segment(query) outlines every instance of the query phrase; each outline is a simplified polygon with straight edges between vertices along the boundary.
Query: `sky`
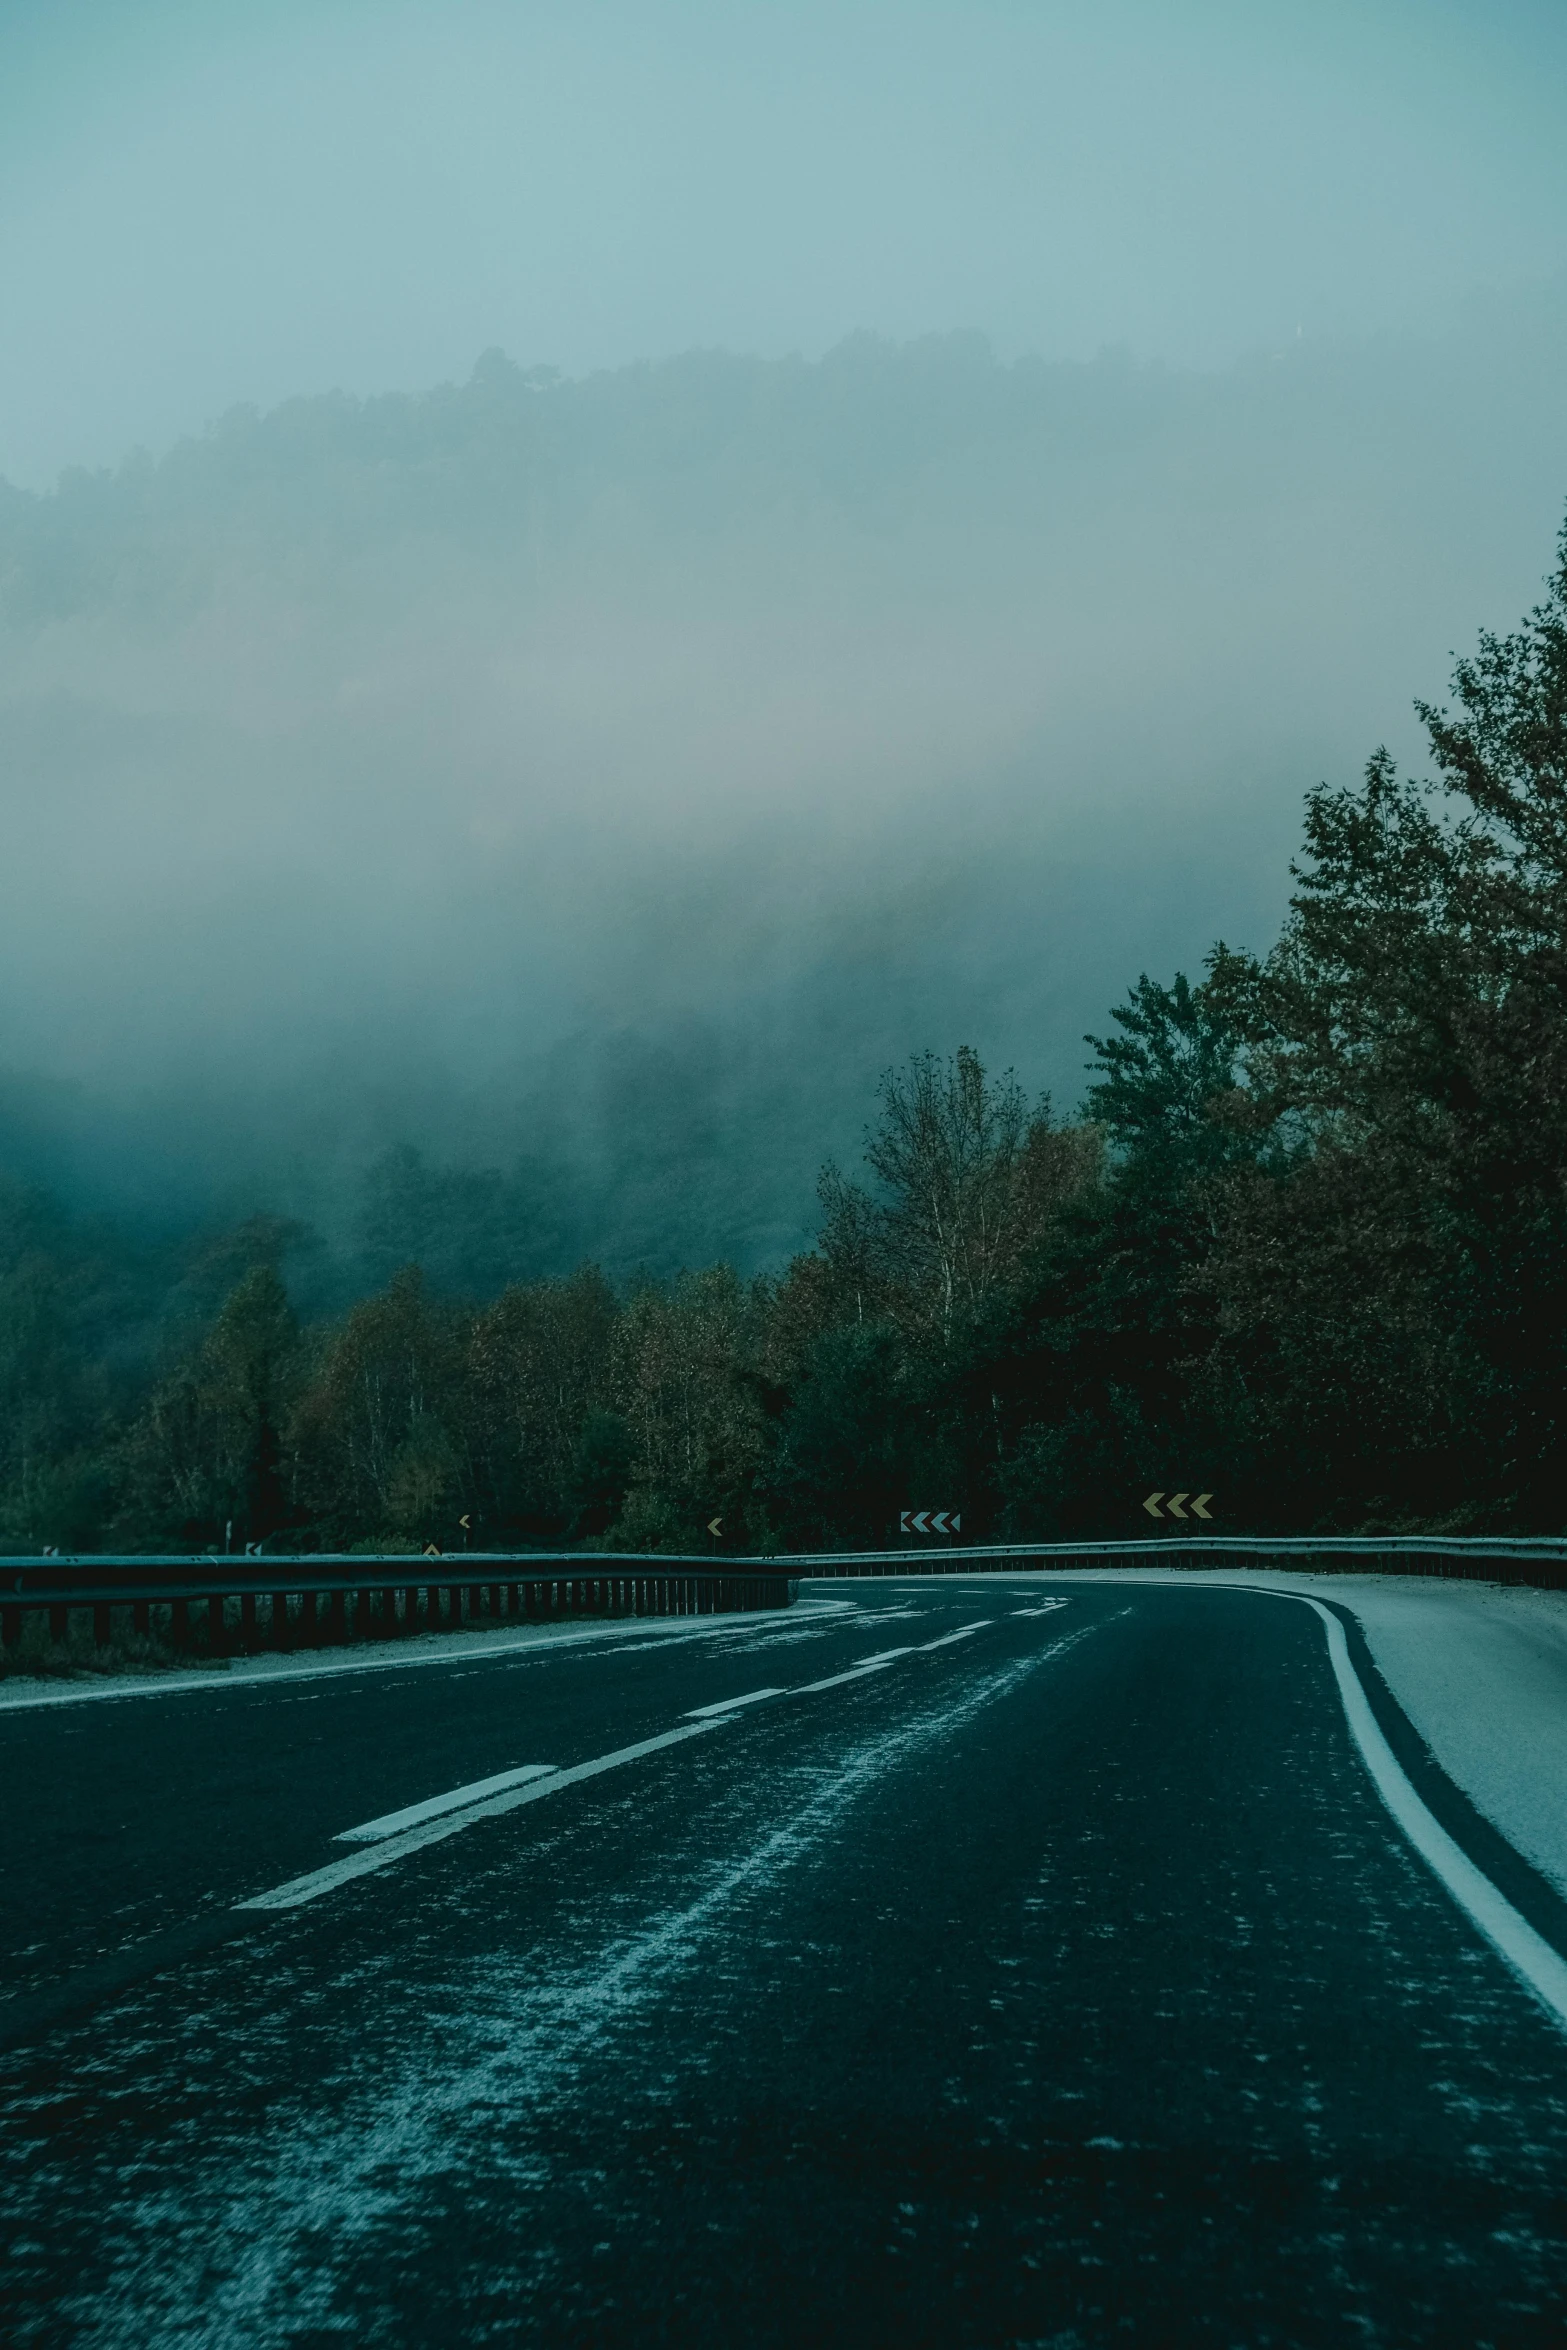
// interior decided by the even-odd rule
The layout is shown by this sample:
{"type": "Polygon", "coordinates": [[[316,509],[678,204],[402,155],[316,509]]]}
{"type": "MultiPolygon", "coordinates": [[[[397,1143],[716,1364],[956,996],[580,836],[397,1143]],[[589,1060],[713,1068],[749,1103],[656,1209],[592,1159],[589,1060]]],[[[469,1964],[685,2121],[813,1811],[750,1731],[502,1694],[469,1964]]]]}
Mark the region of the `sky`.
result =
{"type": "Polygon", "coordinates": [[[75,0],[6,0],[0,42],[0,475],[28,487],[199,430],[230,407],[334,388],[367,393],[461,379],[487,347],[576,373],[703,346],[816,356],[860,328],[900,338],[970,327],[1011,353],[1085,357],[1107,343],[1183,366],[1212,367],[1292,338],[1439,323],[1471,291],[1552,275],[1567,263],[1567,9],[1543,0],[1105,0],[1082,4],[653,0],[498,5],[498,0],[75,0]]]}
{"type": "Polygon", "coordinates": [[[1567,8],[1528,0],[1099,0],[1093,5],[427,0],[2,0],[0,72],[0,1164],[179,1214],[280,1205],[332,1225],[375,1152],[407,1140],[454,1163],[571,1162],[600,1206],[560,1228],[613,1265],[778,1261],[808,1236],[821,1157],[854,1154],[879,1072],[906,1053],[971,1044],[1071,1110],[1083,1086],[1084,1039],[1141,971],[1197,970],[1215,937],[1265,950],[1285,909],[1304,793],[1352,777],[1378,741],[1418,761],[1414,697],[1441,698],[1452,659],[1536,597],[1567,493],[1567,8]]]}

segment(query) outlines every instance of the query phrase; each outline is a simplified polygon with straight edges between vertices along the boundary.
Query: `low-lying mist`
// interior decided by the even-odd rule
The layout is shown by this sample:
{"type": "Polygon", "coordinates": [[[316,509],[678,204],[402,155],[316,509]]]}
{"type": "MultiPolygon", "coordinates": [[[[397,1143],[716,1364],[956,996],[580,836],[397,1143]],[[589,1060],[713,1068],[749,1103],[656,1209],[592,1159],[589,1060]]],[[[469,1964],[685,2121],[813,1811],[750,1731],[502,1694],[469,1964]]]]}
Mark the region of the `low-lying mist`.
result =
{"type": "MultiPolygon", "coordinates": [[[[1288,348],[1217,376],[1180,375],[1109,353],[1091,365],[999,364],[981,339],[847,343],[816,365],[704,353],[570,382],[487,354],[467,384],[417,397],[304,399],[40,496],[0,488],[0,750],[11,850],[0,873],[0,1162],[89,1206],[173,1225],[269,1210],[311,1220],[340,1248],[360,1229],[368,1167],[418,1240],[406,1146],[489,1187],[493,1248],[448,1276],[474,1285],[596,1257],[617,1274],[723,1257],[770,1265],[804,1242],[821,1158],[853,1155],[879,1069],[916,1049],[970,1044],[1070,1108],[1081,1090],[1082,1035],[1141,972],[1195,967],[1215,936],[1265,946],[1282,911],[1303,793],[1324,774],[1349,779],[1378,741],[1413,755],[1412,696],[1441,696],[1452,649],[1533,601],[1567,494],[1567,291],[1558,286],[1479,306],[1445,339],[1288,348]]],[[[438,1255],[439,1187],[422,1212],[438,1255]]]]}

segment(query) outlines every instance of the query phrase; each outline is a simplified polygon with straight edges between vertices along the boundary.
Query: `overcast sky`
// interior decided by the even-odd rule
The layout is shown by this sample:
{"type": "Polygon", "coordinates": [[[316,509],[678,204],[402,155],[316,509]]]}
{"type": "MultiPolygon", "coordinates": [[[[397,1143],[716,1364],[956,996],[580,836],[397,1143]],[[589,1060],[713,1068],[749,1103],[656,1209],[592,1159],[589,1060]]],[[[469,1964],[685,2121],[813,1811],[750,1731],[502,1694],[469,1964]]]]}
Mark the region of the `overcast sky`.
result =
{"type": "Polygon", "coordinates": [[[1560,0],[991,0],[737,4],[737,0],[373,0],[6,0],[0,23],[0,475],[41,487],[66,464],[113,462],[136,443],[158,450],[235,404],[336,387],[364,393],[463,377],[486,346],[575,372],[700,345],[814,355],[860,326],[896,335],[975,326],[1010,351],[1084,357],[1108,341],[1182,364],[1212,365],[1304,335],[1439,323],[1470,290],[1551,274],[1567,264],[1567,14],[1560,0]]]}
{"type": "Polygon", "coordinates": [[[1215,936],[1263,949],[1277,930],[1305,791],[1352,778],[1379,739],[1418,760],[1411,710],[1483,626],[1510,627],[1538,593],[1567,487],[1567,0],[723,0],[0,0],[0,476],[31,491],[146,448],[161,462],[0,504],[0,1153],[94,1197],[277,1204],[341,1222],[354,1168],[387,1141],[484,1164],[543,1149],[608,1175],[590,1245],[618,1262],[775,1261],[806,1237],[823,1150],[853,1154],[878,1070],[910,1051],[968,1043],[1074,1104],[1090,1029],[1141,971],[1197,970],[1215,936]]]}

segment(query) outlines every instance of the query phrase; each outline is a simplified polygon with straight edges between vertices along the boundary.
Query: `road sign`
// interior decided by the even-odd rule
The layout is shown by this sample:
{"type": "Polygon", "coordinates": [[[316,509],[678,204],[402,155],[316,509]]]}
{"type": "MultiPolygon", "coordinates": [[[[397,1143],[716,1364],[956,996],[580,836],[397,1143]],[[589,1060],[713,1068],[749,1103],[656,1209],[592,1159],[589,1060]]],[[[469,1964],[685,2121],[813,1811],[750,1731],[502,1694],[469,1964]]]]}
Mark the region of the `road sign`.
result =
{"type": "Polygon", "coordinates": [[[458,1519],[458,1524],[465,1532],[469,1530],[471,1526],[471,1519],[469,1515],[465,1514],[458,1519]]]}
{"type": "Polygon", "coordinates": [[[715,1518],[708,1522],[708,1532],[716,1539],[722,1532],[722,1518],[716,1515],[715,1518]]]}
{"type": "Polygon", "coordinates": [[[961,1514],[956,1512],[934,1511],[905,1511],[900,1515],[900,1530],[905,1533],[913,1532],[918,1534],[956,1532],[961,1531],[961,1514]]]}
{"type": "Polygon", "coordinates": [[[1167,1495],[1160,1489],[1149,1494],[1140,1506],[1152,1517],[1160,1520],[1166,1515],[1182,1521],[1190,1515],[1207,1522],[1212,1514],[1206,1505],[1214,1498],[1211,1492],[1202,1492],[1194,1497],[1185,1491],[1167,1495]],[[1162,1512],[1159,1506],[1161,1502],[1165,1504],[1162,1512]]]}
{"type": "Polygon", "coordinates": [[[423,1555],[427,1558],[439,1558],[442,1554],[438,1546],[433,1543],[427,1545],[423,1555]]]}

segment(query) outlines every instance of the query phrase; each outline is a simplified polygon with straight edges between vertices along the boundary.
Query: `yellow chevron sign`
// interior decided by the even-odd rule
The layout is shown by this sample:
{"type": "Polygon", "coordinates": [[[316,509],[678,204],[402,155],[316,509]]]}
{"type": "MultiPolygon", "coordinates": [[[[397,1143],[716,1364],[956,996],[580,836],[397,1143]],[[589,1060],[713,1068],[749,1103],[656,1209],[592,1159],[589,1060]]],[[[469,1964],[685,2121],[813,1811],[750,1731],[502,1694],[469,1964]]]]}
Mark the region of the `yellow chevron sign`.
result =
{"type": "Polygon", "coordinates": [[[1212,1492],[1204,1492],[1193,1496],[1184,1491],[1166,1496],[1162,1490],[1156,1490],[1146,1497],[1141,1506],[1152,1517],[1160,1519],[1166,1515],[1184,1521],[1189,1516],[1205,1521],[1212,1517],[1207,1505],[1213,1498],[1212,1492]],[[1165,1508],[1161,1511],[1159,1506],[1162,1501],[1165,1508]]]}

